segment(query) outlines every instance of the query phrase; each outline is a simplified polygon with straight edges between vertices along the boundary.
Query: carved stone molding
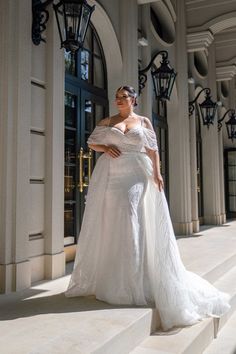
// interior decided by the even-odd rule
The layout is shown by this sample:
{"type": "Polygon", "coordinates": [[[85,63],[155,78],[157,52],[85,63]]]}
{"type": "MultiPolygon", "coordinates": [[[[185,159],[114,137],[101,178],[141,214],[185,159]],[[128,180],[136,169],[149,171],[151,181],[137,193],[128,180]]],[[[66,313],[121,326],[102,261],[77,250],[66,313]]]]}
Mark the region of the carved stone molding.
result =
{"type": "Polygon", "coordinates": [[[201,51],[208,50],[206,49],[210,46],[214,39],[214,37],[211,32],[207,30],[207,31],[198,32],[192,33],[187,34],[187,48],[188,52],[201,51]]]}
{"type": "Polygon", "coordinates": [[[236,65],[232,64],[234,65],[220,66],[216,67],[216,80],[218,81],[231,80],[236,74],[236,65]]]}

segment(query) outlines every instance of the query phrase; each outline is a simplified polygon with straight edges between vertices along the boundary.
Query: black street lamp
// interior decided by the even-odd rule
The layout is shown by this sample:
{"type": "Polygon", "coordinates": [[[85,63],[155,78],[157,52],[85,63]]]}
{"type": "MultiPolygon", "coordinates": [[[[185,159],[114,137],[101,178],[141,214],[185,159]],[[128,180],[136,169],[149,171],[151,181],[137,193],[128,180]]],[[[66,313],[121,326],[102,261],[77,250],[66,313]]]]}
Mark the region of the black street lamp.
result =
{"type": "Polygon", "coordinates": [[[201,114],[203,125],[207,125],[208,129],[211,123],[212,125],[213,123],[217,108],[217,103],[212,101],[210,93],[212,91],[208,88],[203,88],[198,94],[195,99],[189,102],[189,115],[190,117],[193,113],[194,109],[194,104],[198,99],[201,93],[204,91],[206,92],[205,99],[202,103],[199,104],[200,116],[201,114]]]}
{"type": "Polygon", "coordinates": [[[162,100],[169,100],[177,74],[173,68],[169,65],[168,56],[168,51],[160,51],[154,55],[147,67],[139,71],[139,95],[144,87],[147,80],[147,75],[145,74],[152,66],[154,62],[158,55],[162,55],[162,59],[160,67],[156,69],[151,69],[151,73],[153,81],[154,89],[156,97],[162,100]]]}
{"type": "Polygon", "coordinates": [[[55,12],[61,43],[61,48],[63,47],[74,54],[79,48],[83,46],[84,41],[91,15],[95,8],[95,6],[90,6],[86,0],[59,0],[53,3],[54,0],[48,0],[44,2],[41,0],[32,0],[33,23],[32,24],[32,40],[35,45],[39,45],[41,41],[46,41],[42,38],[41,34],[46,28],[46,24],[49,18],[49,13],[46,7],[52,3],[55,12]]]}
{"type": "Polygon", "coordinates": [[[228,116],[230,117],[228,121],[225,123],[226,125],[227,130],[228,138],[232,140],[232,143],[235,138],[236,140],[236,121],[235,110],[233,109],[228,109],[220,120],[218,120],[218,131],[220,131],[222,127],[222,123],[221,122],[223,121],[227,114],[231,114],[228,116]]]}

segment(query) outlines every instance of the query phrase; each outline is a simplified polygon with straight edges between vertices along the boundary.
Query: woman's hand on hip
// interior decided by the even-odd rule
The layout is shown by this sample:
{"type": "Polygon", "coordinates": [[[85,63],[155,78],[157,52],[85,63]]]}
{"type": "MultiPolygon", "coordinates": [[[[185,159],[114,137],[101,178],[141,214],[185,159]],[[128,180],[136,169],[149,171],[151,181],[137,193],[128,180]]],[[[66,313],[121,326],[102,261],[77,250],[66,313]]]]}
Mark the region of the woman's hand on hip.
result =
{"type": "Polygon", "coordinates": [[[105,153],[114,158],[116,158],[120,156],[121,154],[120,150],[114,146],[106,146],[105,151],[104,149],[104,153],[105,153]]]}

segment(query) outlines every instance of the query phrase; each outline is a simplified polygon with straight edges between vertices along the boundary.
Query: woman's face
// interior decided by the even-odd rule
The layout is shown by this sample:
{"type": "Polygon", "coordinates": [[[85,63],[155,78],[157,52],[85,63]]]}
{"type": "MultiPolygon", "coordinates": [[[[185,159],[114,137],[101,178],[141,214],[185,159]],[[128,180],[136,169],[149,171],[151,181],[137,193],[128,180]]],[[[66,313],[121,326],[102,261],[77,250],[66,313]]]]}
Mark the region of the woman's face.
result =
{"type": "Polygon", "coordinates": [[[130,96],[128,91],[124,90],[120,90],[116,92],[115,101],[116,105],[118,109],[124,109],[131,108],[134,104],[134,98],[130,96]]]}

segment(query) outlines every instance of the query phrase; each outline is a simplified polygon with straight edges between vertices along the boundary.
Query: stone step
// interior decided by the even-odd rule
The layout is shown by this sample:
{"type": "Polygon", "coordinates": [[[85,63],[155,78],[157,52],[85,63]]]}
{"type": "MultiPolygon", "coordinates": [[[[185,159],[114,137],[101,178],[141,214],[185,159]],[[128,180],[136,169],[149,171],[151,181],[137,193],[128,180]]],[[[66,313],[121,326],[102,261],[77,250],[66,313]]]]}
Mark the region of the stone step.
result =
{"type": "Polygon", "coordinates": [[[207,348],[203,353],[204,354],[236,354],[236,310],[229,319],[225,325],[219,333],[216,339],[213,340],[213,341],[207,348]]]}
{"type": "Polygon", "coordinates": [[[236,264],[236,254],[233,254],[233,255],[223,260],[222,259],[217,262],[210,270],[209,268],[205,274],[203,274],[203,278],[204,278],[209,281],[209,282],[214,283],[225,274],[233,268],[236,264]]]}
{"type": "Polygon", "coordinates": [[[218,329],[223,327],[235,307],[236,295],[233,286],[236,282],[236,269],[229,269],[236,264],[235,246],[235,224],[219,227],[213,227],[203,231],[200,235],[192,237],[179,239],[178,243],[183,261],[189,271],[193,271],[216,285],[220,289],[231,294],[231,302],[233,309],[217,323],[216,319],[208,318],[191,327],[163,333],[157,332],[152,336],[153,328],[158,328],[153,319],[157,320],[154,310],[142,307],[109,305],[92,297],[65,298],[64,293],[68,285],[69,276],[51,281],[43,281],[24,291],[0,296],[0,352],[4,354],[75,354],[127,354],[131,352],[137,354],[177,354],[200,354],[208,347],[218,329]]]}
{"type": "Polygon", "coordinates": [[[83,354],[93,353],[100,354],[119,354],[128,353],[152,332],[152,322],[153,310],[149,308],[126,306],[113,306],[97,300],[93,297],[66,298],[64,292],[68,285],[69,277],[65,277],[49,282],[43,282],[29,289],[16,294],[4,295],[0,297],[0,353],[7,354],[66,354],[70,353],[83,354]]]}
{"type": "Polygon", "coordinates": [[[157,331],[144,340],[140,345],[130,352],[130,354],[201,354],[210,344],[215,337],[220,334],[223,327],[229,319],[232,314],[236,309],[236,266],[235,266],[219,279],[214,284],[217,288],[230,294],[231,296],[231,309],[219,319],[210,317],[203,320],[193,326],[180,329],[174,329],[167,332],[157,331]]]}

